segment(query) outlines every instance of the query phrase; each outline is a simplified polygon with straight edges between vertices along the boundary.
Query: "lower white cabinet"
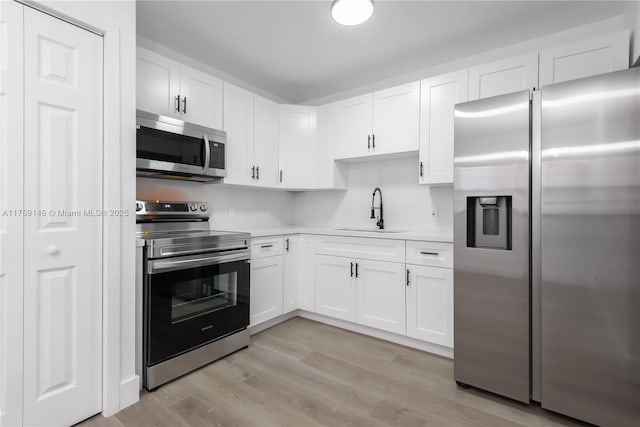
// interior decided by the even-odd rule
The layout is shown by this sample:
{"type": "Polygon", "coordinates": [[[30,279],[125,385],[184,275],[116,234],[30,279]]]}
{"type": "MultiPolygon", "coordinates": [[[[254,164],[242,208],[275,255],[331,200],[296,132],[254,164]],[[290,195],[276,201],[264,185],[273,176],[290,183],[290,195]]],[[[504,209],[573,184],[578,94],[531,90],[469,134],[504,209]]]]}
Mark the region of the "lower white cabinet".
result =
{"type": "Polygon", "coordinates": [[[448,347],[453,347],[453,269],[413,265],[407,264],[406,307],[406,317],[407,321],[406,332],[407,336],[448,347]]]}
{"type": "Polygon", "coordinates": [[[283,312],[288,313],[298,308],[298,300],[300,277],[300,239],[299,235],[289,235],[284,237],[283,270],[283,312]]]}
{"type": "Polygon", "coordinates": [[[315,262],[316,281],[315,292],[315,312],[321,314],[348,321],[356,321],[356,304],[355,261],[348,258],[320,255],[316,255],[315,262]]]}
{"type": "Polygon", "coordinates": [[[283,314],[283,255],[263,258],[252,259],[251,264],[250,314],[250,325],[253,326],[283,314]]]}
{"type": "Polygon", "coordinates": [[[299,279],[298,296],[299,308],[308,311],[315,312],[315,287],[316,283],[315,260],[315,244],[316,240],[314,236],[310,235],[300,235],[299,240],[299,279]]]}
{"type": "Polygon", "coordinates": [[[356,323],[400,334],[405,334],[405,264],[365,260],[356,260],[357,273],[356,282],[356,323]]]}

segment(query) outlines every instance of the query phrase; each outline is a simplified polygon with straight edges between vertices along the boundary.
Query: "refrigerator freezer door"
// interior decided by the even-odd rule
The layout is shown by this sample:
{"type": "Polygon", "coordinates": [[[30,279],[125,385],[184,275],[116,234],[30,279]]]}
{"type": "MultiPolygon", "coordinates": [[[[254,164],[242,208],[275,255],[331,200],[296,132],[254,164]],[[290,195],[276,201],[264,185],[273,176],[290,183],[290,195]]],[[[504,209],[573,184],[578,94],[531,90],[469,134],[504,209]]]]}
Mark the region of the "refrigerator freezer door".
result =
{"type": "Polygon", "coordinates": [[[542,407],[599,425],[636,426],[640,424],[640,68],[637,68],[545,87],[542,91],[542,383],[542,407]]]}
{"type": "Polygon", "coordinates": [[[529,207],[530,99],[529,90],[455,105],[454,185],[454,372],[457,381],[524,402],[529,402],[530,391],[529,252],[529,207]],[[493,214],[485,209],[504,209],[493,214]],[[506,241],[500,238],[503,232],[507,232],[506,241]],[[495,199],[493,207],[490,202],[495,199]]]}

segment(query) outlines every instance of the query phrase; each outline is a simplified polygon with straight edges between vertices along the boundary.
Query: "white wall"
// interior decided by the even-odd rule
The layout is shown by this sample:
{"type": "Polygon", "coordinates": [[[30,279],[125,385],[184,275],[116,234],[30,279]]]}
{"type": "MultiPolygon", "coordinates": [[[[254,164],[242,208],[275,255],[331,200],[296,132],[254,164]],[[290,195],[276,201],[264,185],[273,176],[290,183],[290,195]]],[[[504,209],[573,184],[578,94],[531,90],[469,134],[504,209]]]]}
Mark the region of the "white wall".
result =
{"type": "Polygon", "coordinates": [[[294,225],[294,197],[293,193],[271,190],[226,186],[193,182],[185,182],[148,178],[137,178],[137,198],[144,200],[160,200],[175,201],[188,200],[209,202],[212,207],[211,228],[242,231],[251,228],[267,228],[294,225]]]}
{"type": "MultiPolygon", "coordinates": [[[[370,219],[370,209],[374,187],[380,187],[383,194],[385,228],[415,231],[428,231],[436,233],[451,233],[453,220],[452,205],[452,186],[428,186],[418,184],[417,158],[381,160],[348,164],[347,175],[348,189],[344,191],[326,191],[299,193],[295,197],[295,225],[338,228],[343,227],[375,227],[375,220],[370,219]],[[435,207],[437,218],[432,220],[432,211],[435,207]]],[[[376,205],[379,203],[376,195],[376,205]]]]}

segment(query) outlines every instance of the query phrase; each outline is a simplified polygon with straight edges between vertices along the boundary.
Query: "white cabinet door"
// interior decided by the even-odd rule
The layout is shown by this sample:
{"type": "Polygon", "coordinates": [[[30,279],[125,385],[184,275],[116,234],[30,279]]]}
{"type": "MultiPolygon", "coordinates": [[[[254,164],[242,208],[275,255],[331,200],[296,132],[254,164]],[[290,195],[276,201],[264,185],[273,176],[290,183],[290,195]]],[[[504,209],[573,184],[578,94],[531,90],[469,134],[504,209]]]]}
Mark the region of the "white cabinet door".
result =
{"type": "Polygon", "coordinates": [[[419,182],[425,184],[442,184],[453,183],[454,112],[454,104],[467,101],[468,72],[467,69],[427,79],[421,81],[421,107],[420,114],[421,118],[419,176],[419,182]]]}
{"type": "Polygon", "coordinates": [[[24,252],[30,255],[25,259],[24,282],[24,385],[24,425],[72,425],[101,411],[102,402],[102,218],[76,213],[102,207],[102,37],[25,6],[24,11],[24,69],[25,153],[24,190],[26,207],[45,210],[47,216],[27,217],[24,224],[24,252]]]}
{"type": "Polygon", "coordinates": [[[279,124],[279,163],[282,176],[280,186],[284,188],[299,189],[316,188],[316,160],[313,155],[316,149],[316,111],[314,107],[291,105],[280,105],[279,124]]]}
{"type": "Polygon", "coordinates": [[[223,182],[231,184],[250,184],[255,183],[255,165],[253,161],[254,155],[253,151],[254,135],[253,129],[254,123],[254,95],[250,92],[225,82],[224,87],[224,128],[227,134],[226,153],[226,176],[223,182]]]}
{"type": "Polygon", "coordinates": [[[279,110],[279,105],[272,101],[254,94],[254,162],[256,169],[256,184],[259,186],[277,188],[279,180],[278,157],[278,147],[279,143],[278,136],[279,110]]]}
{"type": "Polygon", "coordinates": [[[251,264],[250,308],[250,325],[255,325],[271,319],[283,313],[283,256],[274,256],[270,257],[257,259],[252,259],[251,264]]]}
{"type": "Polygon", "coordinates": [[[355,267],[355,260],[347,258],[327,256],[323,255],[316,255],[316,261],[315,270],[316,274],[315,299],[315,307],[317,313],[352,322],[356,320],[356,300],[355,267]]]}
{"type": "MultiPolygon", "coordinates": [[[[22,425],[23,348],[23,216],[1,216],[0,217],[0,426],[22,425]]],[[[0,212],[23,208],[23,52],[23,6],[15,2],[0,2],[0,84],[0,212]]]]}
{"type": "Polygon", "coordinates": [[[418,150],[419,146],[420,102],[420,81],[410,83],[375,92],[373,96],[373,124],[371,152],[375,154],[382,154],[399,153],[418,150]]]}
{"type": "Polygon", "coordinates": [[[449,347],[453,347],[453,270],[442,268],[411,265],[407,265],[409,282],[407,288],[406,304],[407,310],[407,336],[449,347]]]}
{"type": "Polygon", "coordinates": [[[356,283],[356,304],[357,322],[364,325],[404,335],[406,318],[405,311],[405,264],[375,261],[356,260],[356,270],[357,274],[356,283]]]}
{"type": "Polygon", "coordinates": [[[371,140],[373,124],[373,94],[364,95],[340,101],[335,104],[336,112],[336,116],[334,132],[335,143],[334,150],[335,159],[342,159],[366,156],[370,154],[371,148],[371,140]]]}
{"type": "Polygon", "coordinates": [[[311,312],[315,312],[315,284],[316,280],[315,267],[315,237],[311,235],[300,235],[299,240],[299,283],[298,292],[299,308],[311,312]]]}
{"type": "Polygon", "coordinates": [[[207,127],[218,129],[222,129],[223,123],[223,82],[219,79],[189,67],[180,65],[180,74],[181,112],[181,118],[185,121],[207,127]]]}
{"type": "Polygon", "coordinates": [[[180,95],[180,64],[163,56],[143,48],[137,46],[137,52],[136,71],[137,75],[136,92],[136,101],[138,109],[152,113],[171,117],[180,118],[181,107],[178,98],[180,95]]]}
{"type": "Polygon", "coordinates": [[[507,59],[491,63],[469,68],[469,100],[475,100],[538,87],[538,52],[507,59]]]}
{"type": "Polygon", "coordinates": [[[629,67],[629,31],[621,31],[613,34],[561,46],[540,52],[540,82],[541,86],[625,69],[629,67]]]}
{"type": "Polygon", "coordinates": [[[287,313],[297,309],[299,304],[298,300],[300,277],[300,256],[299,235],[289,235],[284,237],[284,254],[283,258],[284,262],[284,295],[283,312],[287,313]]]}

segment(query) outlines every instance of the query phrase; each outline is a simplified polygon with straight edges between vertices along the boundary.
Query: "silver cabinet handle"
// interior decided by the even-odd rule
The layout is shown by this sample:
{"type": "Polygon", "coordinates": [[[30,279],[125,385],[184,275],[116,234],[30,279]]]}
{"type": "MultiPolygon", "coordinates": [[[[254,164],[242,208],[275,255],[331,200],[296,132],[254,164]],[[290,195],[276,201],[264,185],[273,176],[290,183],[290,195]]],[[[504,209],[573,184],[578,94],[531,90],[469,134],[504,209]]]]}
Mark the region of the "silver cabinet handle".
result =
{"type": "Polygon", "coordinates": [[[179,113],[180,111],[180,95],[178,94],[175,98],[175,111],[179,113]]]}
{"type": "Polygon", "coordinates": [[[280,175],[279,178],[280,183],[284,182],[283,181],[283,172],[281,169],[279,175],[280,175]]]}
{"type": "Polygon", "coordinates": [[[186,114],[187,112],[187,98],[185,97],[183,97],[183,114],[186,114]]]}
{"type": "Polygon", "coordinates": [[[437,256],[440,254],[437,252],[431,252],[421,251],[420,253],[423,255],[432,255],[437,256]]]}

